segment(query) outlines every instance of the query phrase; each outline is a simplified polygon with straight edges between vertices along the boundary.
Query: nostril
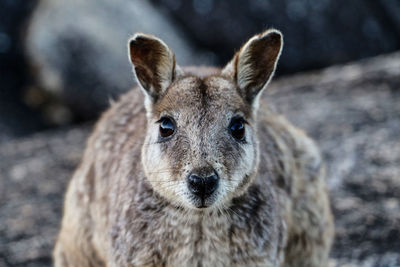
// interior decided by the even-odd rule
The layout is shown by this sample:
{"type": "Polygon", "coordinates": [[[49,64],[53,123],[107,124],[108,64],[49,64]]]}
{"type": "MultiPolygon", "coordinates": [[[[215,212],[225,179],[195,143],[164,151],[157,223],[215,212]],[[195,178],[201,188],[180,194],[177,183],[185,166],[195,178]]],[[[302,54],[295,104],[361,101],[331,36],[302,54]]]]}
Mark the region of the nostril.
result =
{"type": "Polygon", "coordinates": [[[210,195],[216,190],[218,186],[219,180],[218,176],[216,175],[215,174],[207,177],[202,177],[195,175],[191,174],[193,175],[189,175],[187,180],[188,184],[189,191],[194,194],[200,197],[204,198],[210,195]]]}
{"type": "Polygon", "coordinates": [[[205,187],[205,193],[209,195],[210,194],[211,194],[216,190],[218,186],[219,180],[217,175],[213,175],[208,177],[204,179],[205,187]]]}
{"type": "Polygon", "coordinates": [[[195,194],[200,193],[203,191],[203,182],[201,177],[194,175],[190,175],[188,178],[188,182],[190,191],[195,194]]]}

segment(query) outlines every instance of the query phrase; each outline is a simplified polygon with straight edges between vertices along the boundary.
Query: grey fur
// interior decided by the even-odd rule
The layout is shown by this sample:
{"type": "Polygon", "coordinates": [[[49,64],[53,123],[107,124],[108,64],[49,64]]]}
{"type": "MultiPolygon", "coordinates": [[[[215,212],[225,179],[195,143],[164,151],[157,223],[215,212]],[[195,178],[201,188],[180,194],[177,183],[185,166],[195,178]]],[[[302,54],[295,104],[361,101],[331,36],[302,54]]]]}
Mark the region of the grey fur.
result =
{"type": "MultiPolygon", "coordinates": [[[[259,84],[259,90],[246,95],[235,73],[241,71],[248,76],[261,64],[234,64],[250,60],[241,58],[249,55],[247,43],[222,72],[215,69],[194,68],[176,72],[167,86],[158,84],[157,80],[151,80],[152,87],[143,87],[145,98],[137,88],[122,97],[102,117],[88,142],[82,162],[71,181],[66,197],[62,226],[54,253],[55,266],[288,266],[326,266],[333,235],[333,223],[324,181],[324,169],[318,149],[310,139],[281,116],[270,111],[267,104],[261,101],[262,108],[257,112],[259,95],[271,78],[281,50],[281,42],[274,41],[267,52],[270,67],[268,76],[254,76],[256,80],[250,82],[259,84]],[[187,189],[186,178],[193,171],[207,173],[214,171],[220,176],[220,187],[206,200],[207,208],[197,208],[197,201],[187,189]],[[246,122],[245,141],[239,142],[230,135],[229,123],[236,116],[242,116],[246,122]],[[157,121],[164,116],[172,117],[176,125],[176,131],[168,140],[160,139],[157,121]]],[[[151,63],[145,79],[157,74],[158,64],[175,69],[175,63],[162,62],[158,59],[151,63]]],[[[257,42],[277,33],[275,29],[253,37],[249,42],[257,42]]],[[[160,54],[172,54],[164,43],[156,49],[168,49],[160,54]]],[[[149,67],[139,58],[133,61],[143,63],[142,69],[149,67]]],[[[135,51],[135,57],[142,56],[135,51]]],[[[163,73],[171,73],[164,68],[163,73]]],[[[174,60],[172,55],[167,60],[174,60]]],[[[258,57],[250,53],[252,58],[258,57]]]]}

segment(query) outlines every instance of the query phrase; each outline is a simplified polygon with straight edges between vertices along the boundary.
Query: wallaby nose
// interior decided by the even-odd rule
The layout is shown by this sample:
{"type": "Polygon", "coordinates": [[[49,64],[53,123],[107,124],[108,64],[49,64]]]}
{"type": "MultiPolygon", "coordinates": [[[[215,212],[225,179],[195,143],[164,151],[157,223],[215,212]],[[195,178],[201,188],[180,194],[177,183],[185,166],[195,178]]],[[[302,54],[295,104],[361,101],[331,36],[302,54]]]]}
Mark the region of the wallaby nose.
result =
{"type": "Polygon", "coordinates": [[[203,199],[211,195],[218,187],[219,181],[219,177],[215,174],[212,175],[207,177],[203,177],[195,174],[192,174],[188,176],[187,180],[189,191],[195,195],[202,198],[203,199]]]}

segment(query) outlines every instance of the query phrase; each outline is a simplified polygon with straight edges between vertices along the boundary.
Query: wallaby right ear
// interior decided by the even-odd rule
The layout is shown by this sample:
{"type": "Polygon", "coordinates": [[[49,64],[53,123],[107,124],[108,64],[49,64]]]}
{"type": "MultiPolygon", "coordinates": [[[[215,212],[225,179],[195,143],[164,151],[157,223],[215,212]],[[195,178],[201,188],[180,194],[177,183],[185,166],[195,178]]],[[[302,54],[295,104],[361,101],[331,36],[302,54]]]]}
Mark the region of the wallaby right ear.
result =
{"type": "Polygon", "coordinates": [[[128,41],[129,56],[138,81],[140,85],[151,99],[153,103],[158,100],[169,86],[175,79],[182,72],[176,62],[174,54],[163,41],[152,35],[137,33],[128,41]]]}

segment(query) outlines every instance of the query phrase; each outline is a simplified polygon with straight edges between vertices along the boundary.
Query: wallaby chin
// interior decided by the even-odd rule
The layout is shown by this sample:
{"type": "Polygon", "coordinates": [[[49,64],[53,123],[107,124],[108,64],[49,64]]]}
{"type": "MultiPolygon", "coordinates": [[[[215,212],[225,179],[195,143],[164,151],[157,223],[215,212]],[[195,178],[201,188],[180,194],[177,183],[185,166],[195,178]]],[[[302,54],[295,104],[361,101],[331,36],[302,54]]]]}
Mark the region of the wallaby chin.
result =
{"type": "Polygon", "coordinates": [[[235,266],[326,266],[333,236],[333,222],[325,186],[324,167],[318,150],[313,141],[281,116],[270,111],[262,95],[273,75],[282,50],[283,38],[281,32],[271,29],[250,38],[224,68],[183,68],[178,65],[174,54],[166,44],[155,36],[137,33],[128,42],[129,57],[139,86],[125,95],[102,116],[88,142],[82,162],[73,177],[66,195],[63,221],[54,253],[55,266],[235,266]]]}

